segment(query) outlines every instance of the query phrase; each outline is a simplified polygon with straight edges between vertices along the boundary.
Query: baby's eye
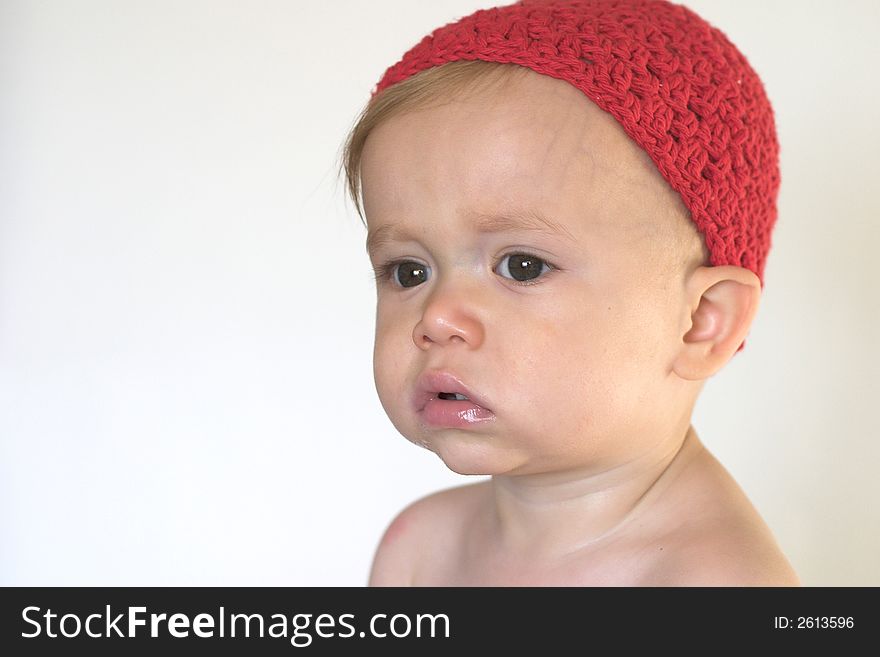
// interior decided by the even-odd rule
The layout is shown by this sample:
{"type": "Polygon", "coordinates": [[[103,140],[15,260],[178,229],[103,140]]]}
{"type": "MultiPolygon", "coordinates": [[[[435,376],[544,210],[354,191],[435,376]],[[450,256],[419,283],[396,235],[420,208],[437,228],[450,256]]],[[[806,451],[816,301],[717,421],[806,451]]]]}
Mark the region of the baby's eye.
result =
{"type": "Polygon", "coordinates": [[[535,283],[537,278],[545,271],[549,271],[551,268],[545,261],[535,256],[523,253],[513,253],[503,257],[499,265],[499,273],[506,278],[505,270],[509,271],[510,277],[517,282],[526,285],[535,283]],[[505,266],[505,262],[510,263],[505,266]]]}
{"type": "Polygon", "coordinates": [[[422,264],[412,261],[393,261],[381,267],[378,278],[387,278],[389,275],[394,281],[394,283],[404,288],[414,287],[424,282],[427,278],[427,268],[422,264]]]}

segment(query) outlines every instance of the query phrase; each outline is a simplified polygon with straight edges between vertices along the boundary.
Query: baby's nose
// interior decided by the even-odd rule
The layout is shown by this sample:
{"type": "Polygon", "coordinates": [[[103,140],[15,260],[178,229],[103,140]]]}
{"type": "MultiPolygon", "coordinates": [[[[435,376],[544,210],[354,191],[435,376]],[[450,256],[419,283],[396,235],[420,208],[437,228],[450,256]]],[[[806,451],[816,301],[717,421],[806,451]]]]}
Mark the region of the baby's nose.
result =
{"type": "Polygon", "coordinates": [[[413,329],[413,340],[417,347],[424,350],[433,345],[467,344],[472,349],[479,348],[484,339],[485,331],[481,320],[476,316],[474,308],[470,308],[467,303],[454,300],[450,295],[433,299],[425,309],[420,320],[413,329]]]}

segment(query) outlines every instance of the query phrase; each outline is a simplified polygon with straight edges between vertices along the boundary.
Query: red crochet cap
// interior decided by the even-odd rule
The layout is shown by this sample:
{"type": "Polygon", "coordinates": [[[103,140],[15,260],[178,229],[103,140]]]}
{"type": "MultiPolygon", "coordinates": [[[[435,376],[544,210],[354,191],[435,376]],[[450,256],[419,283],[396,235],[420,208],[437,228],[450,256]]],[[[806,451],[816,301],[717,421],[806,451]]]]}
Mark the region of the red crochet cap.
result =
{"type": "Polygon", "coordinates": [[[482,10],[439,28],[424,38],[384,73],[372,96],[422,70],[456,60],[478,60],[517,64],[571,83],[620,123],[628,135],[649,154],[666,180],[681,195],[707,245],[712,265],[732,264],[753,270],[764,286],[763,271],[777,214],[776,202],[779,185],[778,148],[773,111],[758,75],[726,36],[686,7],[661,0],[522,0],[514,4],[482,10]]]}

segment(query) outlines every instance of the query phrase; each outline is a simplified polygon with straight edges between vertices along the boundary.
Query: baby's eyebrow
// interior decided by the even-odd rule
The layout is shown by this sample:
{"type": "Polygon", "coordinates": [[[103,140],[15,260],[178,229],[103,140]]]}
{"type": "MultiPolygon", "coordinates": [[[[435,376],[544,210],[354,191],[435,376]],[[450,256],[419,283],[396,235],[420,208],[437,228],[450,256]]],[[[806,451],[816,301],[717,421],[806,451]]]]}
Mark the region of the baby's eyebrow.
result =
{"type": "MultiPolygon", "coordinates": [[[[510,231],[528,231],[566,238],[572,241],[576,241],[575,237],[563,226],[535,210],[510,210],[502,213],[492,213],[474,212],[468,213],[466,217],[475,232],[480,234],[510,231]]],[[[403,241],[411,237],[408,231],[395,224],[387,224],[367,233],[366,248],[368,254],[373,254],[377,249],[386,244],[395,241],[403,241]]]]}

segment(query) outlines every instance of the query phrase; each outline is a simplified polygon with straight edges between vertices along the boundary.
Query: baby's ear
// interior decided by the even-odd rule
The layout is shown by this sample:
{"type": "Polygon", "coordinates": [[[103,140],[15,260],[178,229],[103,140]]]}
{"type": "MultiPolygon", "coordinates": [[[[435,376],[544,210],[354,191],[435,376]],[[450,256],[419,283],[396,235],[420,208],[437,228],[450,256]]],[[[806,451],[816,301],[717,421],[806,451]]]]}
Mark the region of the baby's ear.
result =
{"type": "Polygon", "coordinates": [[[727,363],[745,339],[758,309],[762,292],[760,281],[756,274],[750,270],[736,266],[702,266],[695,269],[687,283],[680,350],[673,364],[673,369],[680,377],[690,380],[701,380],[711,377],[727,363]]]}

